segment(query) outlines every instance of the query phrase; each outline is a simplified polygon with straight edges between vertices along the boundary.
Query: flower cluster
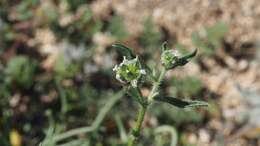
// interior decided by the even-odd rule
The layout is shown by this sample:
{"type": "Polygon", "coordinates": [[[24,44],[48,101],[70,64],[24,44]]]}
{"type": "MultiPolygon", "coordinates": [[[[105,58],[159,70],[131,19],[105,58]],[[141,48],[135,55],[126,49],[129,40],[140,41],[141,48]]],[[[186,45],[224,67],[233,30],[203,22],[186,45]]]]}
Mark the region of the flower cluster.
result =
{"type": "Polygon", "coordinates": [[[161,61],[160,74],[157,74],[156,69],[157,66],[151,68],[136,56],[132,51],[132,49],[118,43],[112,46],[117,49],[119,53],[121,53],[124,58],[122,62],[114,67],[113,70],[116,74],[116,79],[125,84],[130,84],[130,87],[125,88],[125,92],[140,104],[135,127],[133,128],[128,140],[128,146],[135,146],[141,130],[141,126],[148,106],[152,103],[156,101],[157,102],[162,102],[167,103],[179,108],[187,108],[203,106],[209,106],[206,102],[194,100],[187,100],[174,97],[166,96],[164,94],[160,94],[160,88],[163,80],[167,71],[174,69],[179,66],[183,66],[189,62],[197,53],[197,49],[195,49],[189,54],[182,55],[176,50],[170,50],[167,46],[166,42],[162,44],[161,51],[162,49],[161,57],[161,61]],[[141,93],[142,85],[139,83],[147,80],[152,82],[152,87],[147,97],[141,93]],[[142,79],[147,76],[146,80],[142,79]]]}
{"type": "Polygon", "coordinates": [[[181,55],[177,50],[167,50],[163,51],[163,52],[161,56],[161,63],[167,68],[173,64],[178,60],[181,55]]]}
{"type": "Polygon", "coordinates": [[[116,72],[116,79],[123,83],[130,83],[133,87],[137,87],[138,81],[140,81],[142,77],[142,75],[145,75],[146,73],[145,69],[143,69],[141,64],[138,58],[138,57],[129,60],[124,56],[123,60],[120,64],[115,66],[112,70],[116,72]]]}

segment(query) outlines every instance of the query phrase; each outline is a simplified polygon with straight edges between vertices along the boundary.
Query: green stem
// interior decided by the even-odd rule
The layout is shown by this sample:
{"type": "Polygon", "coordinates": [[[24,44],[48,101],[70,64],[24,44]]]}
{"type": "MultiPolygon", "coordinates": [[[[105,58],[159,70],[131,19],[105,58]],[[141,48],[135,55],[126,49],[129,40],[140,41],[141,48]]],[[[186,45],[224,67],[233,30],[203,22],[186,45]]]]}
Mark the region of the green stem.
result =
{"type": "Polygon", "coordinates": [[[98,129],[98,128],[101,124],[107,114],[119,99],[125,94],[125,90],[119,92],[109,99],[105,106],[101,109],[95,120],[92,124],[93,125],[89,126],[73,129],[59,135],[53,137],[53,141],[56,142],[63,140],[70,137],[86,133],[94,131],[98,129]]]}
{"type": "MultiPolygon", "coordinates": [[[[140,132],[143,120],[144,120],[145,113],[147,108],[147,104],[140,104],[139,110],[138,112],[136,124],[134,128],[133,129],[128,141],[128,146],[135,146],[137,140],[140,134],[140,132]]],[[[166,70],[167,69],[163,68],[156,82],[154,82],[152,89],[148,97],[148,103],[152,101],[157,91],[158,93],[158,89],[165,75],[166,71],[166,70]]]]}
{"type": "Polygon", "coordinates": [[[128,141],[128,146],[135,146],[135,144],[137,141],[140,134],[142,123],[143,122],[146,110],[147,107],[144,105],[140,105],[137,117],[137,120],[134,128],[133,129],[128,141]]]}
{"type": "Polygon", "coordinates": [[[156,93],[157,91],[158,93],[158,89],[166,73],[166,71],[165,67],[163,67],[158,79],[153,85],[152,89],[148,97],[148,103],[150,103],[153,99],[156,93]]]}
{"type": "Polygon", "coordinates": [[[61,100],[61,110],[62,116],[65,116],[66,112],[67,114],[68,108],[68,103],[66,95],[63,88],[62,89],[61,83],[61,79],[55,78],[55,83],[61,100]]]}

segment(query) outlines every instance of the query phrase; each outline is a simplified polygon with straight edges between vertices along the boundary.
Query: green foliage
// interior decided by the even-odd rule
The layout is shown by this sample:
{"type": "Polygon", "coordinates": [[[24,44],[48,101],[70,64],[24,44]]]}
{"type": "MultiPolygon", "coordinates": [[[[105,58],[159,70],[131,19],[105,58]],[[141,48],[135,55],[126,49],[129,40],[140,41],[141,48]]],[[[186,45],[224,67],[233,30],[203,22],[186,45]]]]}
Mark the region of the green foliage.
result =
{"type": "MultiPolygon", "coordinates": [[[[15,32],[11,26],[12,25],[10,25],[7,23],[3,22],[2,25],[2,30],[0,30],[1,34],[2,34],[1,39],[2,37],[4,41],[9,42],[15,40],[16,36],[17,38],[17,33],[15,32]]],[[[2,45],[4,45],[3,43],[2,45]]]]}
{"type": "Polygon", "coordinates": [[[91,0],[66,0],[68,7],[69,5],[70,10],[74,11],[78,9],[77,8],[84,4],[86,4],[91,0]]]}
{"type": "Polygon", "coordinates": [[[179,52],[176,50],[169,50],[166,45],[165,43],[164,45],[162,45],[161,63],[165,68],[167,70],[173,69],[178,66],[183,66],[187,64],[191,59],[192,58],[197,54],[197,49],[194,49],[192,52],[182,56],[180,56],[179,52]]]}
{"type": "Polygon", "coordinates": [[[161,60],[162,64],[168,68],[170,68],[172,66],[173,62],[175,62],[178,58],[178,57],[177,53],[172,50],[167,50],[163,51],[163,52],[161,56],[161,60]]]}
{"type": "Polygon", "coordinates": [[[115,114],[115,119],[118,129],[121,141],[125,143],[127,142],[127,136],[125,128],[123,124],[123,122],[120,116],[117,114],[116,116],[115,114]]]}
{"type": "Polygon", "coordinates": [[[18,14],[17,19],[21,21],[31,19],[33,17],[34,13],[33,9],[31,8],[34,6],[38,4],[39,0],[28,0],[24,1],[21,1],[17,7],[16,9],[17,13],[18,14]]]}
{"type": "MultiPolygon", "coordinates": [[[[86,133],[94,132],[97,131],[100,126],[106,115],[111,109],[125,93],[125,91],[120,91],[120,92],[110,95],[110,97],[111,97],[101,109],[94,121],[90,126],[82,127],[70,130],[66,132],[55,131],[55,130],[52,124],[46,134],[46,138],[45,139],[40,146],[47,146],[55,144],[58,142],[61,142],[74,136],[86,133]],[[42,145],[45,144],[47,145],[42,145]]],[[[75,143],[73,142],[88,144],[89,142],[88,140],[80,139],[75,139],[77,140],[72,140],[64,144],[75,143]]]]}
{"type": "Polygon", "coordinates": [[[76,21],[69,26],[70,27],[69,29],[73,30],[78,33],[77,35],[78,35],[81,37],[88,39],[95,34],[95,33],[100,31],[102,27],[103,24],[102,23],[99,19],[94,18],[92,13],[90,9],[88,8],[86,8],[82,14],[82,16],[76,21]],[[79,35],[82,34],[84,35],[82,36],[79,35]]]}
{"type": "MultiPolygon", "coordinates": [[[[178,54],[178,53],[168,49],[166,42],[162,46],[161,62],[162,66],[160,75],[151,81],[153,85],[148,97],[144,97],[141,92],[140,93],[142,84],[136,84],[139,82],[146,82],[141,77],[140,79],[142,69],[141,68],[141,64],[136,57],[135,59],[129,60],[124,56],[123,60],[120,64],[115,66],[114,71],[116,71],[116,78],[120,81],[124,83],[129,80],[130,80],[132,85],[124,84],[125,85],[129,95],[133,97],[139,104],[139,110],[137,114],[137,119],[136,124],[133,128],[128,140],[128,146],[132,146],[136,145],[137,140],[140,134],[141,127],[147,107],[152,103],[156,101],[167,103],[176,107],[183,108],[187,108],[204,106],[208,106],[207,102],[192,100],[188,100],[171,97],[164,96],[159,93],[159,89],[163,79],[167,71],[174,69],[179,66],[183,66],[189,62],[197,53],[197,49],[194,49],[192,52],[182,56],[178,54]],[[137,61],[139,65],[135,65],[137,61]],[[135,81],[134,84],[131,81],[135,81]],[[132,77],[128,78],[125,77],[132,77]]],[[[130,48],[128,48],[122,45],[114,45],[114,47],[121,50],[120,52],[130,58],[134,56],[130,48]]],[[[145,69],[143,75],[146,76],[150,76],[146,74],[145,69]]],[[[155,71],[158,68],[154,68],[155,71]]]]}
{"type": "Polygon", "coordinates": [[[203,88],[203,84],[202,83],[199,79],[195,77],[190,76],[182,79],[174,78],[170,81],[173,86],[172,85],[171,91],[170,89],[172,95],[176,96],[181,95],[179,96],[189,97],[193,95],[197,95],[200,91],[201,92],[203,88]]]}
{"type": "Polygon", "coordinates": [[[23,56],[18,56],[13,58],[8,62],[7,66],[4,71],[6,75],[5,83],[10,84],[13,82],[17,83],[19,85],[24,87],[25,88],[29,88],[33,83],[33,78],[36,67],[36,66],[35,62],[28,59],[27,57],[23,56]]]}
{"type": "Polygon", "coordinates": [[[117,66],[115,66],[113,70],[116,72],[116,77],[120,82],[127,83],[131,83],[132,86],[135,87],[137,86],[138,80],[143,76],[141,75],[145,75],[146,73],[144,69],[142,69],[142,66],[138,58],[139,57],[137,57],[133,59],[129,60],[124,57],[124,59],[122,63],[117,66]]]}
{"type": "Polygon", "coordinates": [[[156,30],[155,27],[155,26],[151,18],[152,17],[148,17],[144,22],[144,29],[139,39],[139,44],[143,47],[148,49],[148,48],[152,50],[156,49],[160,46],[162,35],[162,33],[161,32],[156,30]]]}
{"type": "Polygon", "coordinates": [[[0,135],[1,136],[0,143],[1,145],[8,146],[9,144],[8,137],[9,133],[11,130],[10,124],[11,118],[14,114],[13,110],[10,107],[10,97],[14,94],[13,92],[13,88],[28,89],[33,85],[34,81],[33,79],[35,74],[36,66],[36,62],[24,56],[18,56],[11,58],[4,69],[0,69],[0,76],[1,74],[0,81],[1,81],[0,88],[0,109],[1,113],[0,120],[0,125],[1,130],[0,135]],[[6,125],[4,126],[1,125],[6,125]]]}
{"type": "Polygon", "coordinates": [[[155,145],[164,146],[168,145],[173,146],[177,146],[178,141],[178,137],[176,129],[172,126],[168,125],[162,125],[164,126],[160,126],[155,129],[155,133],[157,134],[160,135],[156,137],[156,142],[157,144],[155,145]],[[165,138],[161,135],[158,134],[162,134],[163,133],[170,133],[171,135],[171,142],[169,143],[168,144],[166,139],[165,141],[165,138]]]}
{"type": "Polygon", "coordinates": [[[186,110],[188,111],[182,110],[174,110],[176,111],[172,111],[171,115],[172,119],[176,124],[176,125],[180,125],[181,124],[193,122],[194,123],[200,123],[203,119],[203,114],[198,112],[194,110],[186,110]]]}
{"type": "Polygon", "coordinates": [[[182,44],[178,43],[174,46],[176,46],[177,49],[178,47],[178,52],[179,50],[181,54],[188,54],[189,52],[188,48],[182,44]]]}
{"type": "Polygon", "coordinates": [[[200,123],[203,119],[203,114],[200,113],[195,110],[191,109],[183,110],[184,109],[174,108],[170,108],[171,105],[167,104],[162,104],[159,106],[158,107],[156,103],[151,109],[151,113],[153,113],[157,118],[158,116],[159,121],[162,121],[159,123],[166,123],[170,124],[173,122],[175,123],[176,127],[180,126],[181,124],[190,123],[200,123]]]}
{"type": "MultiPolygon", "coordinates": [[[[93,42],[93,35],[98,32],[107,32],[117,41],[125,41],[131,44],[132,37],[129,42],[129,35],[124,26],[123,17],[116,14],[111,14],[108,21],[94,16],[88,4],[95,1],[89,0],[64,0],[60,1],[44,0],[28,0],[20,1],[0,0],[0,65],[0,83],[0,146],[10,146],[9,137],[11,129],[17,130],[22,137],[23,145],[37,145],[44,136],[41,146],[71,146],[75,145],[94,146],[110,145],[115,146],[126,146],[127,139],[126,134],[129,126],[128,116],[132,116],[134,112],[130,107],[135,107],[130,99],[116,104],[122,98],[114,93],[119,87],[111,77],[111,71],[101,68],[95,59],[100,55],[93,42]],[[69,42],[64,45],[68,51],[64,51],[62,47],[57,49],[62,52],[57,59],[52,69],[41,65],[51,57],[43,53],[40,47],[59,44],[61,42],[69,42]],[[43,43],[46,38],[38,38],[38,35],[34,36],[35,32],[42,29],[53,32],[55,36],[54,44],[43,43]],[[91,63],[100,70],[93,73],[85,73],[82,69],[91,70],[83,65],[91,63]],[[80,53],[84,57],[74,57],[73,51],[79,48],[69,44],[84,44],[80,53]],[[119,109],[120,118],[113,119],[113,113],[119,109]],[[114,112],[108,113],[113,106],[117,106],[114,112]],[[68,22],[62,23],[62,19],[68,16],[68,22]],[[54,115],[48,116],[43,114],[50,111],[54,115]],[[18,57],[7,58],[10,54],[18,57]],[[49,126],[44,134],[42,130],[49,126]],[[114,130],[116,124],[119,131],[114,130]]],[[[141,103],[144,111],[140,112],[141,122],[147,106],[158,99],[156,95],[163,95],[161,88],[168,85],[161,86],[164,75],[163,71],[155,68],[156,64],[161,67],[159,62],[154,62],[150,57],[155,54],[155,50],[159,48],[163,33],[157,29],[151,18],[147,18],[144,22],[144,30],[137,39],[139,45],[147,50],[138,57],[142,68],[137,69],[144,69],[146,74],[139,78],[140,72],[133,71],[137,74],[140,86],[149,87],[153,85],[151,94],[144,98],[140,88],[126,87],[128,96],[134,97],[136,103],[141,103]]],[[[196,122],[202,120],[202,115],[198,112],[177,110],[166,104],[161,105],[150,110],[158,115],[159,124],[164,123],[172,124],[173,122],[180,124],[187,122],[196,122]]],[[[144,141],[137,146],[156,144],[156,146],[169,145],[171,140],[172,131],[164,130],[154,133],[154,128],[146,128],[146,133],[142,134],[144,141]]],[[[196,87],[198,83],[191,81],[193,89],[186,89],[186,84],[180,91],[174,82],[174,89],[178,91],[174,97],[190,96],[195,97],[200,90],[196,87]]],[[[117,43],[115,47],[122,57],[126,56],[128,60],[133,59],[137,56],[132,49],[117,43]]],[[[160,102],[167,103],[182,108],[192,105],[195,101],[179,100],[160,100],[160,102]]],[[[196,53],[191,53],[186,50],[183,54],[189,54],[188,58],[180,59],[174,66],[181,66],[187,64],[196,53]]],[[[132,73],[130,68],[126,75],[132,77],[132,73]]],[[[138,134],[137,130],[142,128],[138,127],[133,131],[138,134]]],[[[105,53],[111,53],[108,47],[105,53]]],[[[189,78],[182,82],[190,82],[189,78]]]]}
{"type": "Polygon", "coordinates": [[[177,98],[164,96],[165,97],[157,96],[154,98],[157,101],[168,103],[179,108],[189,108],[193,107],[208,106],[208,104],[206,102],[193,100],[182,100],[177,98]]]}
{"type": "Polygon", "coordinates": [[[124,40],[128,38],[128,33],[125,29],[124,22],[123,23],[123,18],[119,16],[113,16],[110,20],[108,26],[107,31],[113,36],[117,39],[120,40],[124,40]]]}
{"type": "Polygon", "coordinates": [[[131,59],[135,57],[133,52],[132,49],[129,48],[121,44],[115,44],[111,46],[115,48],[120,52],[121,55],[126,57],[127,59],[131,59]]]}
{"type": "MultiPolygon", "coordinates": [[[[131,48],[129,48],[121,44],[115,44],[111,46],[117,49],[117,50],[120,54],[121,55],[126,57],[126,59],[133,59],[135,56],[131,48]]],[[[154,81],[156,80],[154,75],[153,74],[152,69],[146,64],[144,62],[141,58],[138,58],[143,68],[147,74],[150,79],[154,81]]]]}
{"type": "Polygon", "coordinates": [[[102,21],[97,18],[94,18],[92,12],[89,7],[86,4],[85,6],[81,8],[81,12],[68,11],[64,14],[63,15],[71,15],[73,18],[66,24],[61,25],[59,21],[57,20],[61,19],[62,15],[57,12],[59,11],[54,8],[54,10],[45,10],[44,13],[45,17],[46,17],[46,15],[49,20],[49,26],[54,33],[56,35],[61,38],[65,38],[69,40],[71,42],[75,44],[79,44],[83,42],[89,42],[91,38],[94,34],[102,30],[103,25],[102,21]],[[79,15],[76,18],[75,15],[79,15]]]}
{"type": "Polygon", "coordinates": [[[1,104],[1,103],[6,106],[7,102],[8,104],[8,99],[4,98],[5,97],[9,97],[10,95],[10,90],[9,92],[8,87],[6,83],[5,82],[6,79],[5,78],[4,67],[3,69],[1,63],[0,66],[0,83],[1,81],[0,88],[0,97],[3,97],[1,98],[0,99],[0,106],[1,104]]]}
{"type": "Polygon", "coordinates": [[[209,56],[214,54],[215,50],[221,47],[222,43],[222,41],[224,37],[228,31],[228,26],[224,23],[218,23],[213,26],[209,27],[208,27],[198,31],[194,31],[192,34],[192,41],[195,46],[202,49],[204,54],[209,56]]]}
{"type": "Polygon", "coordinates": [[[61,78],[72,77],[76,74],[78,69],[77,65],[71,64],[69,60],[64,57],[64,55],[59,55],[59,56],[55,64],[54,68],[55,74],[56,72],[57,77],[61,78]]]}

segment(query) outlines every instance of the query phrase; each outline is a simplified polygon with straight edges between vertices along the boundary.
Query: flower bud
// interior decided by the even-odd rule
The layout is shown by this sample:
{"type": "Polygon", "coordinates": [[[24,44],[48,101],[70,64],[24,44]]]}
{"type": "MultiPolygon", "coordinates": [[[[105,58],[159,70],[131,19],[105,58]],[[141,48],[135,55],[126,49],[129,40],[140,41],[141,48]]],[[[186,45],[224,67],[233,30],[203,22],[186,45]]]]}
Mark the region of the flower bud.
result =
{"type": "Polygon", "coordinates": [[[197,54],[197,49],[195,49],[190,53],[186,55],[181,56],[179,52],[176,50],[167,50],[163,49],[163,52],[161,56],[161,62],[162,64],[167,70],[172,69],[178,66],[183,66],[188,63],[191,59],[192,58],[197,54]]]}
{"type": "Polygon", "coordinates": [[[141,64],[138,58],[138,57],[128,60],[124,55],[124,58],[122,62],[118,65],[116,65],[113,69],[116,73],[116,79],[123,83],[130,83],[133,87],[137,87],[138,83],[138,81],[140,81],[142,76],[146,74],[146,73],[145,69],[143,69],[141,64]]]}
{"type": "Polygon", "coordinates": [[[170,68],[172,65],[173,64],[179,59],[180,55],[180,53],[176,50],[167,50],[163,51],[163,52],[161,56],[161,61],[162,65],[166,67],[166,68],[170,68]]]}

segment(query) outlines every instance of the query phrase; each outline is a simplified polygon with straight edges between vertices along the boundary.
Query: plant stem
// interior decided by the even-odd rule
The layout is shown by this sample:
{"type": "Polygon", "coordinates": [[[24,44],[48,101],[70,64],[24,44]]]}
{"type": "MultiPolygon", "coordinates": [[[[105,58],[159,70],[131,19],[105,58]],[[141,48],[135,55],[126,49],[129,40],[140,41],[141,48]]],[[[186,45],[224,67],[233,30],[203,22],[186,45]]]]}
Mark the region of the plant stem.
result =
{"type": "Polygon", "coordinates": [[[56,77],[55,81],[55,85],[56,83],[57,88],[61,101],[61,112],[63,117],[64,117],[68,110],[68,106],[67,97],[65,93],[63,88],[62,88],[60,79],[57,79],[56,77]]]}
{"type": "Polygon", "coordinates": [[[135,146],[135,144],[140,134],[142,123],[144,119],[145,114],[147,106],[145,105],[140,105],[137,117],[137,120],[134,128],[133,129],[128,141],[128,146],[135,146]]]}
{"type": "MultiPolygon", "coordinates": [[[[147,108],[147,104],[140,104],[139,110],[137,115],[137,119],[135,127],[133,129],[128,141],[128,146],[135,146],[137,140],[140,134],[141,127],[144,119],[145,113],[147,108]]],[[[153,100],[154,96],[156,93],[157,92],[162,80],[163,80],[164,76],[165,76],[166,70],[167,69],[163,68],[156,82],[154,82],[152,89],[148,97],[148,103],[153,100]]]]}
{"type": "Polygon", "coordinates": [[[163,67],[158,79],[153,85],[152,89],[148,97],[148,103],[149,103],[153,100],[154,96],[156,93],[157,91],[158,93],[158,89],[164,77],[166,72],[166,68],[164,67],[163,67]]]}
{"type": "Polygon", "coordinates": [[[97,130],[98,128],[101,124],[107,114],[119,99],[125,94],[125,90],[119,92],[118,93],[111,97],[105,105],[100,111],[95,120],[92,124],[93,125],[89,126],[73,129],[61,134],[54,136],[52,140],[55,142],[57,142],[73,136],[90,132],[97,130]]]}

